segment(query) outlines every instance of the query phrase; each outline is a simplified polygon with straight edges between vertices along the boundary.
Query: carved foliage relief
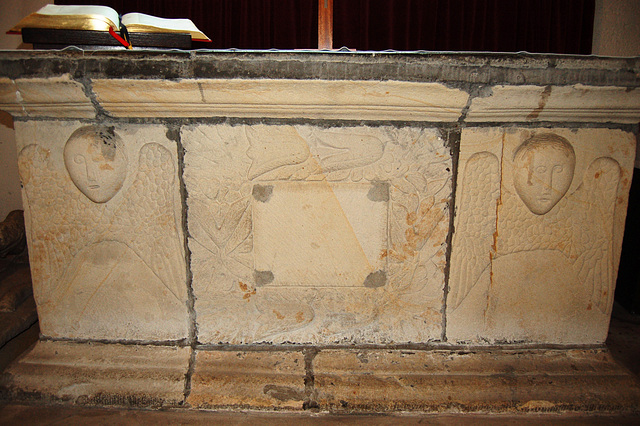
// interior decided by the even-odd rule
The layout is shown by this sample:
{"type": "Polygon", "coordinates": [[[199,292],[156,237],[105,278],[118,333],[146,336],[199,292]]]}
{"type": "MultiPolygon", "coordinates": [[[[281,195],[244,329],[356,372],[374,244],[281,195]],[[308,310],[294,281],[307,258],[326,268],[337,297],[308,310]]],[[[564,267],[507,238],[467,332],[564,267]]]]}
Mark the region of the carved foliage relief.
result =
{"type": "Polygon", "coordinates": [[[596,129],[569,130],[565,129],[506,130],[494,129],[466,129],[462,136],[454,238],[452,244],[450,287],[447,302],[447,335],[450,341],[532,341],[556,343],[597,343],[605,340],[611,311],[632,168],[635,142],[633,135],[618,130],[596,129]]]}
{"type": "Polygon", "coordinates": [[[127,126],[85,125],[73,122],[21,122],[19,162],[27,221],[32,274],[42,333],[52,337],[151,340],[172,340],[186,338],[188,330],[188,316],[186,306],[186,274],[175,144],[168,140],[164,126],[127,126]]]}
{"type": "Polygon", "coordinates": [[[421,342],[439,338],[441,331],[445,257],[451,189],[451,155],[437,131],[414,128],[369,127],[323,128],[308,126],[243,126],[214,125],[185,127],[182,131],[185,156],[189,238],[199,342],[208,343],[292,342],[305,343],[357,342],[362,343],[421,342]]]}

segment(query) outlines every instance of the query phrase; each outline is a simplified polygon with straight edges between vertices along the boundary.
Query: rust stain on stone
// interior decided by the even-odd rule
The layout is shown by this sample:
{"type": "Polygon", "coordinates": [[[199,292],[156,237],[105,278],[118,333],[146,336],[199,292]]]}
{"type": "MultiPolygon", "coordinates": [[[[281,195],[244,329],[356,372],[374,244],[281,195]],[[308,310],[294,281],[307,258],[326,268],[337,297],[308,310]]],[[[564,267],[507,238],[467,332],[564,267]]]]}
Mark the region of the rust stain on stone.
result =
{"type": "Polygon", "coordinates": [[[277,319],[280,320],[284,319],[285,317],[285,316],[281,314],[281,313],[274,309],[273,312],[276,316],[277,319]]]}
{"type": "Polygon", "coordinates": [[[239,287],[241,291],[245,293],[242,298],[248,301],[250,300],[251,296],[256,294],[256,290],[254,289],[250,289],[248,285],[240,281],[239,282],[239,287]]]}
{"type": "Polygon", "coordinates": [[[304,313],[302,311],[298,311],[296,314],[295,318],[297,323],[301,323],[304,322],[304,313]]]}
{"type": "Polygon", "coordinates": [[[409,212],[406,216],[406,222],[408,227],[405,231],[405,243],[401,245],[394,244],[392,249],[387,254],[393,259],[401,262],[416,255],[422,248],[429,239],[434,239],[440,244],[446,238],[446,230],[439,229],[439,225],[444,217],[444,210],[435,205],[435,200],[432,198],[422,202],[416,212],[409,212]]]}
{"type": "Polygon", "coordinates": [[[545,107],[548,99],[551,93],[552,89],[551,85],[547,85],[543,91],[540,98],[538,106],[525,118],[529,120],[533,120],[537,119],[545,107]]]}

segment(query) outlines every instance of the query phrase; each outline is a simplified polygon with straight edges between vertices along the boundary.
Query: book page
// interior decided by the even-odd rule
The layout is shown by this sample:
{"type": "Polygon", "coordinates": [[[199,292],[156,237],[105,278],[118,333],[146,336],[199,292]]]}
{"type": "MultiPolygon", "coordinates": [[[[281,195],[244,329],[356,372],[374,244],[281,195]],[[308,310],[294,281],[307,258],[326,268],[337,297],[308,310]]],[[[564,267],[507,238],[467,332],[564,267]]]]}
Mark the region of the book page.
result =
{"type": "Polygon", "coordinates": [[[108,31],[109,27],[119,29],[120,23],[118,14],[114,9],[104,6],[78,6],[56,5],[47,5],[36,12],[29,15],[21,20],[10,32],[19,33],[22,28],[41,28],[68,29],[108,31]]]}
{"type": "Polygon", "coordinates": [[[85,6],[67,5],[54,5],[48,4],[35,13],[42,15],[100,15],[105,17],[112,22],[116,30],[119,29],[119,24],[120,24],[118,12],[112,8],[105,6],[93,6],[89,5],[85,6]]]}
{"type": "Polygon", "coordinates": [[[169,33],[191,33],[192,39],[203,40],[210,40],[207,36],[199,30],[191,20],[187,19],[169,19],[157,17],[140,13],[128,13],[122,17],[122,23],[126,26],[128,31],[133,32],[146,32],[169,33]]]}

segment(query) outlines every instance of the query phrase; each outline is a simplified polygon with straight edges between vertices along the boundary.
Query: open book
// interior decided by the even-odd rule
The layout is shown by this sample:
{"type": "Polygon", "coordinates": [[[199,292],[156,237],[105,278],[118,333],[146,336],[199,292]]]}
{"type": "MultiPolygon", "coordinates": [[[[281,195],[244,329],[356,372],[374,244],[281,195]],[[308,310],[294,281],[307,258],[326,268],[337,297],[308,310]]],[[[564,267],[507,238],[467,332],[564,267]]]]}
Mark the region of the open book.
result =
{"type": "Polygon", "coordinates": [[[193,41],[211,41],[206,35],[199,30],[190,19],[166,19],[140,13],[128,13],[119,18],[118,12],[108,6],[82,6],[60,5],[47,5],[36,12],[29,15],[22,20],[7,33],[20,34],[23,28],[57,29],[103,31],[115,30],[120,31],[123,25],[129,33],[189,33],[193,41]]]}

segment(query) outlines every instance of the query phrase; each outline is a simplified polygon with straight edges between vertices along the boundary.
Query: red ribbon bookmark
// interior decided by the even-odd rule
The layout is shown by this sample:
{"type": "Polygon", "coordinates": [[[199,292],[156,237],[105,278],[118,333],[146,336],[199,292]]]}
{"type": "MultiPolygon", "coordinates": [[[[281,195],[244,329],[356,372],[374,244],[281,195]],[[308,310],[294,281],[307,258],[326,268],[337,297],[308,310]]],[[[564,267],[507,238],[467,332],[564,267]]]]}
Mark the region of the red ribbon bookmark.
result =
{"type": "Polygon", "coordinates": [[[119,35],[118,35],[112,27],[110,27],[109,30],[109,32],[111,35],[113,37],[125,47],[128,49],[132,49],[132,45],[119,35]]]}

